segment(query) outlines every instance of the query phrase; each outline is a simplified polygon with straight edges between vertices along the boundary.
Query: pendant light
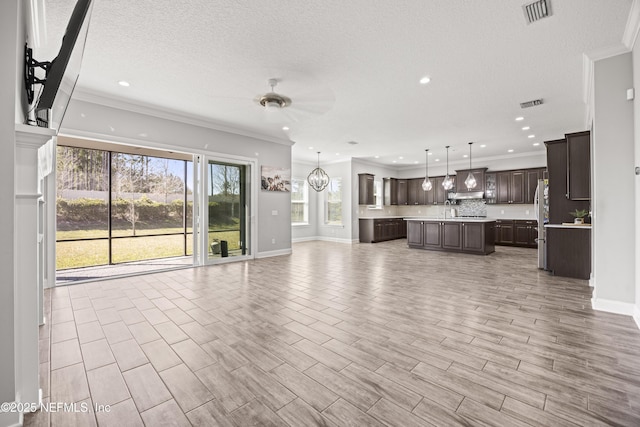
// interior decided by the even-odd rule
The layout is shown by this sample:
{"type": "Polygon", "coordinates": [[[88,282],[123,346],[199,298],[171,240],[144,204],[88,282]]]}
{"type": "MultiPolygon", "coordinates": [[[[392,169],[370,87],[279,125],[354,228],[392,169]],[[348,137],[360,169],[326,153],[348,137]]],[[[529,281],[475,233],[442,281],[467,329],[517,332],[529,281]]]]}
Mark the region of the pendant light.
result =
{"type": "Polygon", "coordinates": [[[307,178],[307,180],[312,189],[318,192],[320,192],[326,188],[330,181],[328,174],[324,170],[320,168],[319,162],[320,152],[318,152],[318,167],[311,171],[307,178]]]}
{"type": "Polygon", "coordinates": [[[422,188],[424,191],[428,191],[432,190],[432,184],[430,178],[429,180],[428,167],[428,155],[429,149],[425,149],[426,155],[426,167],[425,178],[422,184],[422,188]]]}
{"type": "Polygon", "coordinates": [[[477,183],[475,178],[472,172],[471,171],[472,167],[471,150],[471,146],[474,142],[469,142],[469,173],[467,177],[464,182],[467,189],[470,190],[476,187],[477,183]]]}
{"type": "Polygon", "coordinates": [[[445,177],[442,183],[443,188],[446,190],[450,190],[452,189],[454,184],[453,179],[449,174],[448,171],[448,155],[450,146],[446,146],[447,152],[447,172],[445,177]]]}

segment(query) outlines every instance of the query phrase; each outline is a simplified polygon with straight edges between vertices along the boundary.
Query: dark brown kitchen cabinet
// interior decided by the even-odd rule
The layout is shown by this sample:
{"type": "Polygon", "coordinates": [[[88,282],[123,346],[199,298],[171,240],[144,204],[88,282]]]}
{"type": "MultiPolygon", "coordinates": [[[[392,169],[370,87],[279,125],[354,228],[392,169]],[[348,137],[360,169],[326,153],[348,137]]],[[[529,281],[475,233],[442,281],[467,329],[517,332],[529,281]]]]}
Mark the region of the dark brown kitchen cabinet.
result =
{"type": "Polygon", "coordinates": [[[442,228],[440,222],[424,222],[423,227],[423,246],[433,248],[438,248],[442,247],[442,228]]]}
{"type": "Polygon", "coordinates": [[[495,251],[494,238],[494,222],[473,222],[451,221],[421,221],[409,220],[407,226],[407,243],[410,248],[414,248],[455,252],[463,252],[485,254],[491,253],[495,251]]]}
{"type": "Polygon", "coordinates": [[[462,236],[461,229],[464,223],[456,222],[443,222],[441,227],[442,235],[442,245],[443,249],[460,250],[462,249],[462,236]]]}
{"type": "Polygon", "coordinates": [[[514,220],[504,220],[496,220],[495,229],[495,244],[502,245],[513,245],[514,241],[514,220]]]}
{"type": "Polygon", "coordinates": [[[543,179],[545,168],[539,168],[535,169],[529,169],[525,170],[526,185],[525,188],[526,193],[525,196],[525,204],[531,204],[535,203],[535,194],[538,183],[538,180],[543,179]]]}
{"type": "Polygon", "coordinates": [[[384,205],[398,205],[398,193],[397,178],[383,178],[384,205]]]}
{"type": "Polygon", "coordinates": [[[397,204],[400,205],[407,205],[408,203],[408,180],[406,179],[397,179],[397,204]]]}
{"type": "Polygon", "coordinates": [[[452,189],[446,191],[442,185],[445,177],[438,177],[432,178],[433,188],[431,191],[434,192],[433,197],[433,202],[430,204],[444,204],[447,199],[449,193],[455,193],[456,189],[456,177],[452,176],[453,181],[454,185],[452,189]]]}
{"type": "Polygon", "coordinates": [[[559,228],[551,227],[546,227],[546,234],[547,260],[547,269],[557,276],[569,277],[587,280],[590,279],[591,267],[591,229],[586,227],[559,228]]]}
{"type": "Polygon", "coordinates": [[[567,134],[565,136],[567,143],[567,197],[571,200],[590,200],[590,131],[567,134]]]}
{"type": "Polygon", "coordinates": [[[426,193],[422,188],[422,184],[425,178],[415,178],[408,180],[408,193],[407,197],[408,201],[408,205],[426,205],[426,193]]]}
{"type": "Polygon", "coordinates": [[[525,172],[522,170],[518,170],[514,171],[504,171],[496,173],[497,198],[496,202],[500,204],[521,204],[525,203],[525,172]]]}
{"type": "Polygon", "coordinates": [[[372,243],[403,238],[407,237],[406,221],[402,218],[361,218],[359,221],[359,239],[361,243],[372,243]]]}
{"type": "Polygon", "coordinates": [[[495,226],[494,222],[485,223],[483,222],[464,222],[461,229],[462,235],[462,248],[463,252],[491,253],[495,250],[494,232],[495,226]]]}
{"type": "Polygon", "coordinates": [[[545,142],[547,153],[547,166],[549,185],[548,193],[549,203],[549,224],[560,224],[564,222],[573,222],[573,217],[569,214],[577,209],[584,209],[589,210],[590,200],[570,200],[567,186],[568,160],[567,139],[563,139],[545,142]]]}
{"type": "Polygon", "coordinates": [[[485,175],[488,168],[475,168],[477,169],[472,169],[456,170],[456,175],[459,184],[456,190],[457,193],[480,192],[485,192],[485,175]],[[473,173],[474,177],[476,181],[476,187],[468,190],[464,182],[468,176],[469,172],[473,173]]]}
{"type": "Polygon", "coordinates": [[[531,220],[514,220],[514,232],[513,234],[514,238],[513,244],[516,246],[529,247],[537,247],[537,243],[536,241],[538,233],[537,232],[537,221],[531,220]]]}
{"type": "Polygon", "coordinates": [[[371,205],[375,204],[374,195],[374,175],[366,173],[358,174],[359,182],[359,196],[358,194],[359,205],[371,205]]]}

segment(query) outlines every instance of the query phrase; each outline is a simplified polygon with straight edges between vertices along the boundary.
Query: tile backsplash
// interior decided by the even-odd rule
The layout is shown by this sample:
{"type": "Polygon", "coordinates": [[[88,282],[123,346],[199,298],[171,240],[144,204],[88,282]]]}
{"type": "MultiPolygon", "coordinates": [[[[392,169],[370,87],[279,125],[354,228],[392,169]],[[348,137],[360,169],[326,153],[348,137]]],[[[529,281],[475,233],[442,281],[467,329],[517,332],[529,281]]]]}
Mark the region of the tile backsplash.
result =
{"type": "Polygon", "coordinates": [[[458,204],[457,209],[458,216],[469,217],[474,216],[483,217],[487,217],[487,209],[486,205],[485,200],[479,199],[471,199],[469,200],[460,200],[458,204]]]}

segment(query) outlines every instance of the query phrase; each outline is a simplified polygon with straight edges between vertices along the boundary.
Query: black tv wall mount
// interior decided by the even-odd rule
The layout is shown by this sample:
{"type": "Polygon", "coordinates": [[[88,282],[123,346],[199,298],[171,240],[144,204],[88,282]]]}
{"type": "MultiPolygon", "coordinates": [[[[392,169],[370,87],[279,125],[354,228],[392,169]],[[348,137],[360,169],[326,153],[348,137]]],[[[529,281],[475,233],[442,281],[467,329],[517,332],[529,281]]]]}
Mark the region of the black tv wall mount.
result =
{"type": "Polygon", "coordinates": [[[40,84],[44,85],[46,82],[46,77],[48,74],[51,64],[49,61],[41,62],[34,59],[32,49],[25,43],[25,61],[24,80],[27,93],[28,103],[32,104],[34,100],[34,88],[35,84],[40,84]],[[42,68],[45,72],[45,78],[43,79],[35,76],[35,68],[42,68]]]}

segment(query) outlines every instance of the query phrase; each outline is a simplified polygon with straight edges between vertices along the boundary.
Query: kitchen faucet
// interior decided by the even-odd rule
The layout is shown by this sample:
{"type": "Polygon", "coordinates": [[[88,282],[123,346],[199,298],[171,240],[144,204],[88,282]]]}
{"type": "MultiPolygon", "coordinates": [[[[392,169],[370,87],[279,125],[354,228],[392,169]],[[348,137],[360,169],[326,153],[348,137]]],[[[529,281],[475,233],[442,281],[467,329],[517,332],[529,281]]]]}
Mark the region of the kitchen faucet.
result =
{"type": "Polygon", "coordinates": [[[447,219],[447,204],[450,208],[451,204],[451,203],[449,199],[446,199],[444,203],[444,209],[443,207],[444,213],[444,219],[447,219]]]}

